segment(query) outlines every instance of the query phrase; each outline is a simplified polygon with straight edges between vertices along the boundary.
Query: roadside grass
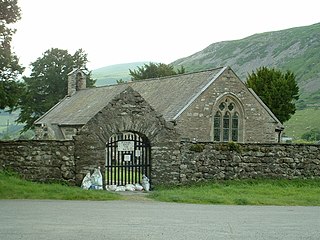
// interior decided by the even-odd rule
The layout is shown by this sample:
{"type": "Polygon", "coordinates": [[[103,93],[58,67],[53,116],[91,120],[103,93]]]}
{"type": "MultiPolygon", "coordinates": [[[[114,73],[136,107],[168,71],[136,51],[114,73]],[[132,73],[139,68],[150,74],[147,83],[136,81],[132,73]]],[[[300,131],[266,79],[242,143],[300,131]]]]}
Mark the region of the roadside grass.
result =
{"type": "Polygon", "coordinates": [[[119,195],[105,191],[89,190],[84,190],[78,187],[72,187],[61,184],[54,183],[50,184],[37,183],[21,179],[19,176],[13,173],[0,171],[0,199],[43,199],[66,200],[95,200],[99,201],[114,200],[119,200],[123,198],[119,195]]]}
{"type": "Polygon", "coordinates": [[[232,180],[199,184],[199,183],[188,186],[172,187],[168,187],[162,186],[157,188],[150,194],[150,198],[160,201],[169,202],[191,203],[202,204],[213,204],[236,205],[268,205],[291,206],[320,206],[320,179],[302,180],[303,179],[287,180],[266,180],[232,180]]]}
{"type": "MultiPolygon", "coordinates": [[[[174,187],[160,186],[151,191],[146,197],[157,201],[187,203],[206,204],[241,205],[267,205],[290,206],[320,206],[320,178],[304,180],[303,179],[285,180],[272,180],[268,179],[252,180],[238,180],[218,181],[207,183],[196,183],[191,185],[174,187]]],[[[21,179],[18,175],[11,172],[6,172],[0,171],[0,199],[43,199],[66,200],[95,200],[99,201],[114,200],[123,200],[131,198],[115,193],[111,193],[106,191],[88,190],[84,190],[78,187],[72,187],[61,184],[54,183],[50,184],[37,183],[21,179]]]]}

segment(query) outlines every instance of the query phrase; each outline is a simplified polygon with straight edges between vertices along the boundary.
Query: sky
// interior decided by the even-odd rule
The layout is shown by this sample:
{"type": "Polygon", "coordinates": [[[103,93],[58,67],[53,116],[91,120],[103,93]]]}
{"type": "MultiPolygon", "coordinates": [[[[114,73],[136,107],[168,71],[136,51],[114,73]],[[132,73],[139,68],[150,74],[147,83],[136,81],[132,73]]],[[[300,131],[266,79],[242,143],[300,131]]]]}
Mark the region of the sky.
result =
{"type": "Polygon", "coordinates": [[[218,1],[212,0],[18,0],[18,4],[21,9],[22,19],[13,26],[17,29],[12,42],[13,50],[20,59],[20,63],[26,67],[41,57],[45,51],[54,48],[65,49],[71,54],[81,48],[88,54],[89,62],[86,66],[91,70],[110,65],[140,61],[170,63],[180,58],[186,57],[203,49],[213,43],[223,41],[240,39],[258,33],[273,31],[314,24],[320,22],[320,0],[222,0],[218,1]]]}

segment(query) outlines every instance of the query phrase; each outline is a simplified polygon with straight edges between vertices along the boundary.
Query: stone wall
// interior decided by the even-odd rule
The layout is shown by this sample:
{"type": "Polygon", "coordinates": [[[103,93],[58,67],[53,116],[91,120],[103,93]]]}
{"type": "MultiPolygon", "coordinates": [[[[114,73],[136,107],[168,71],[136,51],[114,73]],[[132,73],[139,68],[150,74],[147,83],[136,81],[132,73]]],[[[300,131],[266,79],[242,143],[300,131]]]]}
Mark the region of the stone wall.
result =
{"type": "Polygon", "coordinates": [[[180,148],[181,144],[176,142],[172,142],[170,143],[160,143],[152,147],[151,152],[152,160],[151,165],[152,163],[152,169],[151,174],[152,184],[156,185],[159,184],[180,184],[180,175],[181,155],[180,148]]]}
{"type": "Polygon", "coordinates": [[[9,169],[19,173],[23,177],[29,180],[41,182],[67,182],[71,185],[75,184],[75,172],[74,149],[74,141],[38,141],[34,140],[32,141],[0,141],[0,170],[9,169]]]}
{"type": "MultiPolygon", "coordinates": [[[[152,185],[165,184],[177,185],[203,181],[235,179],[262,178],[282,178],[286,179],[299,178],[315,178],[320,177],[320,145],[274,144],[247,144],[225,143],[204,143],[178,142],[173,141],[169,142],[159,142],[153,145],[151,150],[152,160],[152,185]]],[[[0,170],[11,169],[19,173],[26,179],[42,182],[63,181],[80,186],[82,178],[78,178],[85,171],[92,171],[95,167],[104,165],[104,149],[97,151],[94,144],[88,145],[86,149],[91,149],[87,155],[83,155],[79,158],[73,157],[85,153],[78,150],[82,145],[75,147],[75,141],[35,141],[16,141],[0,142],[0,170]],[[81,158],[89,159],[86,166],[81,158]]]]}
{"type": "Polygon", "coordinates": [[[196,182],[201,181],[235,179],[260,178],[282,178],[286,179],[299,178],[309,178],[320,177],[320,145],[268,144],[243,144],[225,143],[221,144],[215,143],[184,143],[181,147],[180,174],[180,183],[196,182]]]}

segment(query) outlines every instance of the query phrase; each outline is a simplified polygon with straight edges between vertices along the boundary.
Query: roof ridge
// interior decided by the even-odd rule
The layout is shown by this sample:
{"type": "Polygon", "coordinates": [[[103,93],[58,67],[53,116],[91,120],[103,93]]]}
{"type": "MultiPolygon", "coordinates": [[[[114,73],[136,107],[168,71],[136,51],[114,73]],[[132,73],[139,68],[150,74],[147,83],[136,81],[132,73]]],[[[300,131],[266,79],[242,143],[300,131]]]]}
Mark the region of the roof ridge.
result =
{"type": "MultiPolygon", "coordinates": [[[[180,110],[173,118],[173,120],[175,120],[191,105],[206,89],[222,74],[225,70],[229,68],[228,66],[224,66],[226,67],[217,68],[212,70],[216,70],[220,69],[220,71],[214,75],[214,77],[210,79],[203,88],[192,97],[189,102],[187,102],[185,106],[181,109],[180,110]]],[[[202,72],[204,72],[203,70],[202,72]]]]}
{"type": "Polygon", "coordinates": [[[168,78],[173,78],[181,76],[195,74],[205,72],[213,71],[224,68],[222,67],[218,67],[216,68],[212,68],[199,71],[194,72],[190,72],[179,74],[166,76],[160,77],[151,78],[140,80],[136,80],[140,82],[141,81],[159,80],[161,79],[168,78]]]}
{"type": "MultiPolygon", "coordinates": [[[[193,72],[184,73],[180,74],[173,75],[160,77],[150,78],[145,79],[141,80],[130,81],[118,84],[114,84],[101,86],[95,87],[93,88],[105,88],[113,86],[124,85],[129,85],[135,82],[139,82],[152,81],[164,79],[170,78],[174,78],[183,76],[188,75],[200,73],[212,71],[217,71],[215,70],[226,68],[224,67],[218,67],[216,68],[212,68],[199,71],[193,72]]],[[[80,91],[88,89],[90,89],[91,88],[81,89],[80,91]]]]}

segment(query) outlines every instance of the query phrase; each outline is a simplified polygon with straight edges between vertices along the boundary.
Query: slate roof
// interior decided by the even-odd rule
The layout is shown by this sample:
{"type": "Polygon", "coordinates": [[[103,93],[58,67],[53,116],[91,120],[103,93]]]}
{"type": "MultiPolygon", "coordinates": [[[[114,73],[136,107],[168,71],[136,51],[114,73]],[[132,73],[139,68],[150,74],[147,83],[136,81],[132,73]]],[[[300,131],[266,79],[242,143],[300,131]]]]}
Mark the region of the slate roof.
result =
{"type": "Polygon", "coordinates": [[[111,100],[130,86],[142,96],[157,112],[161,113],[166,120],[169,121],[176,119],[206,88],[219,76],[223,73],[226,67],[192,73],[184,74],[161,78],[130,82],[125,84],[114,85],[94,88],[88,88],[83,90],[77,91],[74,95],[66,97],[52,108],[35,122],[35,124],[45,124],[72,125],[84,125],[96,114],[108,104],[111,100]]]}

